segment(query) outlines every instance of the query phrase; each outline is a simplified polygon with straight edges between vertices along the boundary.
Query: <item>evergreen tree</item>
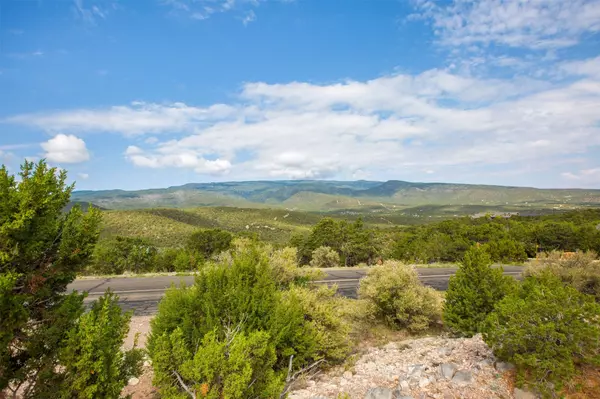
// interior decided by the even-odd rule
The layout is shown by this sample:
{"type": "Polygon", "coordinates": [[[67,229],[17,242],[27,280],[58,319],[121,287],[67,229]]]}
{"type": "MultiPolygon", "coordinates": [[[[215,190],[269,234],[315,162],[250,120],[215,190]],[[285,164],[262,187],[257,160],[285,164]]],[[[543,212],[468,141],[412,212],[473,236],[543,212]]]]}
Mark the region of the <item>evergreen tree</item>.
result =
{"type": "MultiPolygon", "coordinates": [[[[71,397],[66,381],[71,381],[72,364],[61,362],[61,357],[73,341],[68,338],[85,325],[84,321],[89,316],[83,316],[83,295],[75,293],[66,294],[67,286],[88,261],[99,235],[100,213],[91,207],[85,215],[77,206],[66,213],[62,212],[68,204],[73,187],[65,184],[66,172],[47,167],[44,160],[35,165],[31,162],[25,162],[17,179],[3,165],[0,169],[0,391],[13,395],[18,391],[23,398],[71,397]]],[[[107,384],[112,384],[111,376],[100,372],[99,378],[107,384]]],[[[124,319],[110,325],[117,330],[123,329],[124,319]]],[[[120,354],[118,350],[105,355],[114,357],[120,354]]],[[[93,334],[86,339],[99,337],[93,334]]]]}
{"type": "Polygon", "coordinates": [[[491,347],[498,358],[515,363],[517,371],[517,384],[529,383],[546,398],[556,398],[559,391],[566,385],[577,372],[577,365],[598,365],[600,361],[600,305],[594,302],[594,297],[579,292],[574,288],[563,283],[561,279],[548,270],[544,270],[534,277],[529,277],[512,293],[499,302],[482,327],[484,340],[491,347]]]}
{"type": "Polygon", "coordinates": [[[230,248],[233,239],[233,235],[226,231],[219,229],[208,229],[206,230],[199,230],[193,233],[189,238],[187,244],[187,249],[190,251],[199,253],[206,259],[210,258],[213,254],[217,254],[230,248]]]}
{"type": "Polygon", "coordinates": [[[506,295],[514,284],[512,277],[504,276],[502,268],[492,268],[490,258],[485,249],[474,245],[465,255],[463,261],[455,275],[450,278],[443,313],[443,319],[445,324],[456,332],[466,336],[472,336],[480,331],[481,324],[489,313],[494,309],[495,304],[506,295]]]}

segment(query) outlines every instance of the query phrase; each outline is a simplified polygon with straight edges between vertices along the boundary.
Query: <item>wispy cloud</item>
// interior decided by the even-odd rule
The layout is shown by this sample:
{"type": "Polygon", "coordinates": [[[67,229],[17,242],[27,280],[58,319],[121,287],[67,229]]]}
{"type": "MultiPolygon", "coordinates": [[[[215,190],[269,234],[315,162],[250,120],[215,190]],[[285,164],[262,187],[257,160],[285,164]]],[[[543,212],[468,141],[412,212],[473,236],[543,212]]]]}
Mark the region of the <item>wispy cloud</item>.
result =
{"type": "Polygon", "coordinates": [[[107,18],[108,14],[113,10],[117,9],[118,7],[116,2],[109,3],[95,4],[88,5],[89,3],[84,0],[73,0],[73,9],[76,17],[80,19],[85,23],[89,25],[96,25],[99,20],[103,20],[107,18]]]}
{"type": "Polygon", "coordinates": [[[253,10],[250,10],[242,19],[242,23],[246,26],[251,22],[255,21],[256,19],[256,15],[253,10]]]}
{"type": "Polygon", "coordinates": [[[6,54],[9,58],[18,59],[39,58],[43,57],[45,53],[41,50],[38,49],[30,52],[10,53],[6,54]]]}
{"type": "Polygon", "coordinates": [[[578,43],[584,33],[600,32],[600,0],[571,0],[567,1],[545,0],[530,1],[514,0],[479,0],[475,1],[453,0],[449,2],[440,2],[429,0],[417,0],[415,3],[419,12],[411,18],[422,18],[430,21],[441,44],[452,46],[477,45],[500,45],[518,48],[542,49],[568,47],[578,43]]]}
{"type": "MultiPolygon", "coordinates": [[[[159,3],[169,8],[169,13],[175,15],[182,15],[197,20],[205,20],[216,14],[225,13],[235,13],[245,26],[246,25],[256,20],[256,15],[254,10],[262,3],[266,2],[266,0],[160,0],[159,3]]],[[[284,2],[291,2],[295,0],[278,0],[284,2]]]]}

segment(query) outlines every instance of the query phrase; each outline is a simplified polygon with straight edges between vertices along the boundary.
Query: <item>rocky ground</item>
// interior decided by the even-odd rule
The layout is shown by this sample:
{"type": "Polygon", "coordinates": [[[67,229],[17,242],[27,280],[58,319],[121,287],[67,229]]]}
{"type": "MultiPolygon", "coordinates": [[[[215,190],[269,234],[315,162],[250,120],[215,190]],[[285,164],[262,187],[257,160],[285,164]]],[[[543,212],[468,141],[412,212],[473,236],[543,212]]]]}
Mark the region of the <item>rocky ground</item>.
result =
{"type": "MultiPolygon", "coordinates": [[[[363,399],[471,399],[504,398],[529,399],[535,397],[529,393],[512,388],[510,375],[511,365],[495,361],[491,352],[479,335],[469,339],[435,336],[415,339],[408,339],[390,343],[382,347],[366,347],[354,363],[348,362],[345,366],[333,369],[309,379],[299,381],[289,396],[290,399],[358,398],[363,399]]],[[[156,391],[152,386],[152,366],[146,361],[143,375],[130,381],[122,393],[126,395],[131,394],[133,399],[152,398],[156,397],[156,391]]],[[[151,316],[133,316],[130,333],[125,343],[127,349],[133,345],[135,335],[139,334],[138,344],[144,347],[150,323],[151,316]]]]}
{"type": "Polygon", "coordinates": [[[369,348],[363,356],[348,370],[338,369],[304,382],[302,387],[291,392],[289,399],[333,398],[344,397],[366,399],[420,398],[444,399],[459,398],[466,399],[497,398],[534,398],[529,394],[511,388],[508,376],[512,365],[495,361],[491,351],[479,336],[467,339],[444,338],[439,336],[407,340],[388,344],[382,348],[369,348]]]}

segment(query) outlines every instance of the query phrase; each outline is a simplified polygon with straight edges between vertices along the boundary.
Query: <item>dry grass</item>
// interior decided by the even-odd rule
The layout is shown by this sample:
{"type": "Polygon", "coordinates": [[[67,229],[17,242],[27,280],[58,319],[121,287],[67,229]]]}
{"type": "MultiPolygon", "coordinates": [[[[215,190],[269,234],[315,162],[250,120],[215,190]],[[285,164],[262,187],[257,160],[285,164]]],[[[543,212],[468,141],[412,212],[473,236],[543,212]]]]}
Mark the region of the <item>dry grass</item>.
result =
{"type": "Polygon", "coordinates": [[[580,370],[582,372],[571,383],[572,388],[564,391],[563,394],[565,399],[600,399],[600,368],[596,367],[585,367],[580,370]]]}

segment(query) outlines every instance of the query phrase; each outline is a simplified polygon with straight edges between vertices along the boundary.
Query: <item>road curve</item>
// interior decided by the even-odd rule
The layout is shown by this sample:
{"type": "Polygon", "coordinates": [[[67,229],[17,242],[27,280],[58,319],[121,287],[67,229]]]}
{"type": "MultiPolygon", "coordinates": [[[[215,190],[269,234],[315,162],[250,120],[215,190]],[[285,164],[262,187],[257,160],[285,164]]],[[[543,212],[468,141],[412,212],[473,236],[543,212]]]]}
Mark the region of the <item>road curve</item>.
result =
{"type": "MultiPolygon", "coordinates": [[[[88,292],[87,301],[95,300],[109,288],[119,296],[121,305],[125,310],[134,310],[135,314],[144,315],[156,313],[158,303],[167,288],[173,285],[192,285],[195,276],[154,276],[150,277],[126,277],[87,279],[77,279],[67,287],[69,291],[88,292]]],[[[316,282],[320,284],[337,285],[339,293],[345,296],[355,297],[360,279],[366,275],[368,269],[349,268],[347,269],[323,269],[328,274],[324,279],[316,282]]],[[[447,289],[449,277],[456,272],[456,268],[417,268],[419,276],[423,283],[439,290],[447,289]]],[[[519,278],[523,268],[514,266],[504,266],[504,273],[519,278]]]]}

